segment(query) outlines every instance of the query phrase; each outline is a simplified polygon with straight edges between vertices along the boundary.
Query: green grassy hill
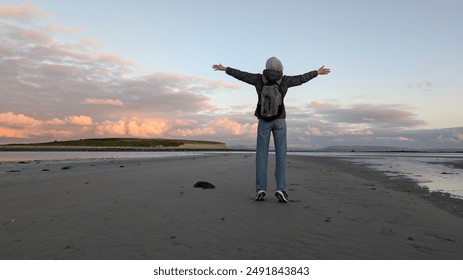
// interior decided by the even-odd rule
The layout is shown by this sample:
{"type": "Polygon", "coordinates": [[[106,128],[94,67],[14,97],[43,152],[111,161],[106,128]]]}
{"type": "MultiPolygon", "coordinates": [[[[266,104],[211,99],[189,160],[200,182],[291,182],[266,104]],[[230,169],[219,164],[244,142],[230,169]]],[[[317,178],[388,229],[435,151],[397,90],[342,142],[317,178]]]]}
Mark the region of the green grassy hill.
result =
{"type": "Polygon", "coordinates": [[[226,149],[226,144],[219,142],[176,139],[150,139],[128,138],[98,138],[94,139],[84,139],[64,141],[58,141],[38,143],[18,144],[1,145],[4,149],[13,148],[54,148],[52,147],[61,148],[77,148],[81,147],[100,148],[118,148],[122,147],[126,148],[149,149],[172,149],[185,147],[185,149],[226,149]]]}

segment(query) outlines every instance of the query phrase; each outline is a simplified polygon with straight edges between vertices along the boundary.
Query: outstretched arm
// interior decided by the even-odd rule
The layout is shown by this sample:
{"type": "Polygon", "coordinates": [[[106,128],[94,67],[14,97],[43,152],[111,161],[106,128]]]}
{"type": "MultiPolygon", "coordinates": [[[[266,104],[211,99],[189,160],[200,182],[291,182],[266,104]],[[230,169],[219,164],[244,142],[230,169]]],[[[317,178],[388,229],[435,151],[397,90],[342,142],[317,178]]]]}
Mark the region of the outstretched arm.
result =
{"type": "Polygon", "coordinates": [[[285,76],[286,80],[285,79],[285,84],[289,87],[299,86],[300,85],[305,83],[318,76],[319,75],[326,75],[330,73],[330,69],[323,66],[317,70],[311,71],[307,73],[301,75],[293,76],[285,76]]]}
{"type": "Polygon", "coordinates": [[[330,69],[329,68],[325,68],[325,66],[320,67],[317,71],[319,76],[320,75],[326,75],[330,73],[330,69]]]}
{"type": "Polygon", "coordinates": [[[235,78],[244,82],[252,85],[256,85],[258,80],[260,81],[262,80],[260,74],[255,74],[242,71],[235,69],[231,67],[226,67],[221,64],[215,64],[211,67],[216,71],[224,71],[229,75],[235,78]]]}
{"type": "Polygon", "coordinates": [[[219,64],[215,64],[211,67],[215,70],[213,71],[225,71],[227,67],[225,67],[221,64],[220,63],[219,64]]]}

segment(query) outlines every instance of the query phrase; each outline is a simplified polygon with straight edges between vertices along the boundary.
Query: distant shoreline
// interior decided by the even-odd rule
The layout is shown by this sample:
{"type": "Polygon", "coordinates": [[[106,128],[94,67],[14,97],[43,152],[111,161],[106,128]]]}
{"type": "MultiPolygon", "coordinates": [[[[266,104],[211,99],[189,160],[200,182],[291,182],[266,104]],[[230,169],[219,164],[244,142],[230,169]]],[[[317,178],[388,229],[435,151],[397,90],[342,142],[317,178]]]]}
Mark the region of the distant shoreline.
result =
{"type": "Polygon", "coordinates": [[[20,151],[29,152],[96,152],[129,152],[172,151],[227,151],[226,147],[221,147],[218,145],[194,145],[189,146],[169,147],[135,147],[125,146],[117,147],[103,146],[99,147],[89,146],[0,146],[0,152],[22,152],[20,151]]]}
{"type": "MultiPolygon", "coordinates": [[[[224,143],[218,144],[187,144],[180,146],[156,146],[148,147],[126,146],[49,146],[27,145],[0,145],[0,152],[62,152],[81,152],[145,152],[168,151],[230,151],[255,152],[255,148],[242,148],[236,149],[227,147],[224,143]]],[[[378,151],[374,150],[358,150],[354,151],[344,150],[335,151],[327,150],[310,150],[288,149],[288,152],[329,153],[344,153],[348,154],[363,153],[378,153],[385,154],[402,153],[404,154],[409,153],[413,154],[424,153],[452,153],[463,154],[462,150],[416,150],[411,151],[403,150],[378,151]]]]}
{"type": "MultiPolygon", "coordinates": [[[[0,144],[0,152],[4,151],[15,152],[27,151],[32,152],[36,151],[40,152],[79,151],[89,152],[93,151],[98,152],[128,152],[183,151],[232,151],[255,152],[255,147],[242,145],[228,146],[222,142],[199,140],[173,139],[165,139],[161,138],[155,139],[133,138],[95,138],[93,139],[85,139],[58,141],[38,143],[24,143],[0,144]]],[[[327,153],[394,153],[463,153],[463,149],[413,149],[401,147],[381,146],[351,146],[332,146],[316,149],[289,148],[287,152],[304,152],[327,153]]]]}
{"type": "Polygon", "coordinates": [[[215,150],[222,151],[228,148],[225,143],[208,141],[185,140],[179,139],[150,139],[128,138],[98,138],[96,139],[84,139],[64,141],[58,141],[41,143],[15,144],[0,145],[0,151],[113,151],[170,151],[186,151],[215,150]]]}

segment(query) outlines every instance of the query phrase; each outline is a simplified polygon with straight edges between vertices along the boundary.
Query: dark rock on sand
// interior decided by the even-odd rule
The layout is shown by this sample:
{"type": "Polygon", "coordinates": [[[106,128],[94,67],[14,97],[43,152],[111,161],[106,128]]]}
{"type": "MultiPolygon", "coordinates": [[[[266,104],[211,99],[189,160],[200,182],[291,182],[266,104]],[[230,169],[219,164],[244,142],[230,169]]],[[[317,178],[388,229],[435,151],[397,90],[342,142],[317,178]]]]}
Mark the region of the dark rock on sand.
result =
{"type": "Polygon", "coordinates": [[[194,186],[195,188],[212,189],[216,187],[212,184],[208,182],[202,181],[197,182],[194,186]]]}

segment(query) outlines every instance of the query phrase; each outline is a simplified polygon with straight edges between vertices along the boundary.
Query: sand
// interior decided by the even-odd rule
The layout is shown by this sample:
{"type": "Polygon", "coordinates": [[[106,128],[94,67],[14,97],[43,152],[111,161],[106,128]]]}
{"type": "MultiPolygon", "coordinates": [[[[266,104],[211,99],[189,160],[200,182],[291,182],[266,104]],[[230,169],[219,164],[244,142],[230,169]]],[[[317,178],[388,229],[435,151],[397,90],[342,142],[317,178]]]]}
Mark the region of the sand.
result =
{"type": "MultiPolygon", "coordinates": [[[[111,260],[126,259],[287,259],[356,260],[463,259],[463,222],[461,213],[444,206],[445,200],[438,205],[416,190],[416,185],[407,180],[393,180],[377,172],[331,158],[292,156],[288,158],[288,181],[290,204],[279,203],[269,188],[267,201],[254,202],[254,154],[218,154],[214,155],[160,159],[142,159],[6,163],[0,164],[0,259],[14,260],[27,259],[107,259],[111,260]],[[211,182],[216,188],[210,189],[195,188],[194,184],[199,181],[211,182]]],[[[271,156],[270,171],[274,165],[271,156]]],[[[269,174],[271,187],[274,182],[269,174]]]]}

